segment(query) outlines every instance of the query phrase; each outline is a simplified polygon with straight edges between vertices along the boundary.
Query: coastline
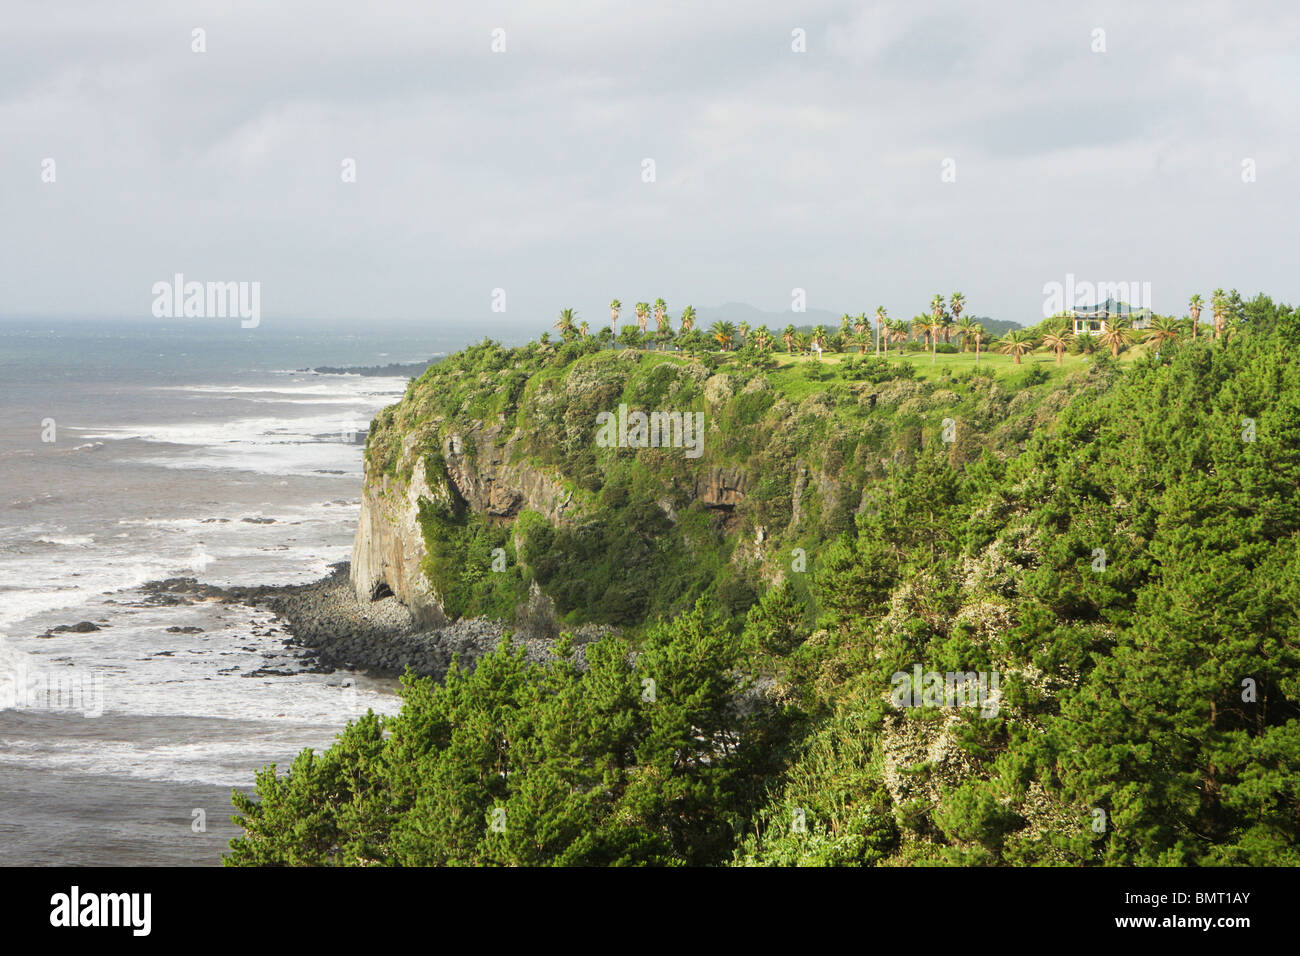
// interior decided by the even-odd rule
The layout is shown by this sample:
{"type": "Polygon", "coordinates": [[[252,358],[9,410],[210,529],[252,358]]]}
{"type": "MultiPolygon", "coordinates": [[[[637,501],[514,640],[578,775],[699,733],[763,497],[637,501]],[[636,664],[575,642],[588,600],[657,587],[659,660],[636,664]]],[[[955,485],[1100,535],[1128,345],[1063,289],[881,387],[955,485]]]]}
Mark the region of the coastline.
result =
{"type": "MultiPolygon", "coordinates": [[[[336,670],[353,670],[384,678],[398,677],[409,667],[416,675],[442,680],[455,656],[463,667],[471,667],[478,658],[494,650],[507,632],[513,644],[524,647],[527,660],[541,663],[553,658],[558,629],[552,621],[535,621],[521,628],[509,628],[502,622],[482,617],[461,620],[441,628],[421,629],[410,611],[393,596],[367,602],[359,601],[349,580],[349,561],[333,565],[330,575],[309,584],[227,587],[205,584],[192,577],[171,578],[143,585],[151,603],[170,605],[216,602],[268,609],[280,618],[289,637],[282,644],[307,650],[304,670],[330,674],[336,670]]],[[[582,645],[602,636],[606,629],[587,625],[574,632],[575,655],[581,664],[582,645]]]]}

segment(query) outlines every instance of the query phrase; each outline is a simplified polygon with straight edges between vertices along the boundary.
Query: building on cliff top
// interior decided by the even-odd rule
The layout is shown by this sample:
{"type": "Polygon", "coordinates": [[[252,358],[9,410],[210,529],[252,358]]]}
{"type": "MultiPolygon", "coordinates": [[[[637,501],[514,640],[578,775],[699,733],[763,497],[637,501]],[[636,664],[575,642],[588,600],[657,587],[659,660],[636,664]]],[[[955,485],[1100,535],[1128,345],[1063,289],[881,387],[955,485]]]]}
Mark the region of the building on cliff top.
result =
{"type": "Polygon", "coordinates": [[[1111,320],[1119,318],[1125,318],[1133,329],[1147,328],[1152,314],[1149,308],[1134,309],[1126,303],[1108,299],[1104,302],[1095,306],[1079,307],[1067,311],[1066,316],[1072,320],[1072,330],[1075,335],[1090,334],[1098,334],[1106,331],[1111,320]]]}

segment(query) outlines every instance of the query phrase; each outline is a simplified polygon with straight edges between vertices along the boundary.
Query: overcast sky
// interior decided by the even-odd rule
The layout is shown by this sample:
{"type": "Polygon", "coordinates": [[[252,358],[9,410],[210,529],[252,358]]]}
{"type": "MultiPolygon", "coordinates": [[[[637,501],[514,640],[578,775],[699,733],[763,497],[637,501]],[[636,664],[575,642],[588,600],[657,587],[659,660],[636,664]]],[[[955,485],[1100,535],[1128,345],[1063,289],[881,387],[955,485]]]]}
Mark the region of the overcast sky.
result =
{"type": "Polygon", "coordinates": [[[0,10],[0,316],[150,317],[153,283],[183,272],[188,280],[260,281],[263,321],[316,318],[509,321],[537,329],[568,305],[598,324],[609,300],[667,299],[671,310],[741,301],[778,312],[790,309],[792,288],[806,289],[808,308],[915,315],[936,292],[964,291],[968,313],[1031,322],[1040,318],[1048,281],[1150,281],[1156,311],[1184,313],[1188,295],[1222,286],[1299,302],[1300,3],[1111,3],[607,2],[165,2],[6,0],[0,10]],[[506,316],[491,313],[493,289],[506,290],[506,316]],[[357,182],[342,182],[344,159],[356,159],[357,182]],[[192,52],[194,28],[206,30],[206,53],[192,52]],[[794,29],[806,31],[806,53],[792,51],[794,29]],[[491,51],[495,28],[505,30],[505,53],[491,51]],[[54,159],[55,182],[42,182],[43,160],[54,159]],[[643,182],[643,160],[655,161],[655,182],[643,182]],[[1254,161],[1256,182],[1243,182],[1243,160],[1254,161]],[[950,158],[956,182],[942,181],[950,158]]]}

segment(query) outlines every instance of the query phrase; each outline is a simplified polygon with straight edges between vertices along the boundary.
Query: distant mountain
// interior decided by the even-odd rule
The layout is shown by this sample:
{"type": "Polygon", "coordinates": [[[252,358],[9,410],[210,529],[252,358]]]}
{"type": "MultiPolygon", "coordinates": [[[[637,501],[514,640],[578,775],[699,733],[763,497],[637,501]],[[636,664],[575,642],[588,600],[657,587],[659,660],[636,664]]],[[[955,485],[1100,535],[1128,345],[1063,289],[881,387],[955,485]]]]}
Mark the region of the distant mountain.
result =
{"type": "Polygon", "coordinates": [[[1011,330],[1024,328],[1025,326],[1021,323],[1008,320],[1000,320],[982,316],[971,316],[971,318],[981,324],[989,334],[1000,336],[1011,330]]]}

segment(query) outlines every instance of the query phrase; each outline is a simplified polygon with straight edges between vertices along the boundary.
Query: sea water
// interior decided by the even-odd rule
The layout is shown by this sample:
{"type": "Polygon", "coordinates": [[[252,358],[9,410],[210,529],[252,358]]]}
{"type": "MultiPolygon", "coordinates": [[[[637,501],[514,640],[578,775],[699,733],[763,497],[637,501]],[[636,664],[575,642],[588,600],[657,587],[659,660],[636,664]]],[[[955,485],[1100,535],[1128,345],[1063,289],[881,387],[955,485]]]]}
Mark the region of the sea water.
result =
{"type": "Polygon", "coordinates": [[[369,709],[390,714],[399,707],[392,681],[304,671],[303,652],[283,645],[287,634],[271,613],[232,604],[149,605],[141,584],[186,575],[221,586],[312,582],[348,556],[360,502],[363,439],[373,414],[402,396],[407,379],[303,372],[301,368],[420,361],[461,344],[409,326],[260,327],[248,330],[196,322],[0,321],[0,864],[216,864],[236,830],[230,822],[230,788],[251,789],[254,771],[273,762],[283,770],[303,747],[325,748],[346,722],[369,709]],[[100,630],[49,634],[52,627],[92,621],[100,630]],[[80,688],[87,699],[60,699],[50,688],[80,688]],[[97,691],[101,707],[86,706],[97,691]]]}

